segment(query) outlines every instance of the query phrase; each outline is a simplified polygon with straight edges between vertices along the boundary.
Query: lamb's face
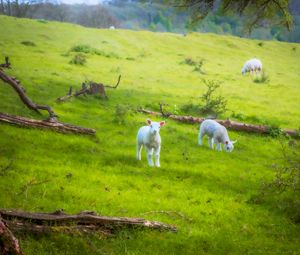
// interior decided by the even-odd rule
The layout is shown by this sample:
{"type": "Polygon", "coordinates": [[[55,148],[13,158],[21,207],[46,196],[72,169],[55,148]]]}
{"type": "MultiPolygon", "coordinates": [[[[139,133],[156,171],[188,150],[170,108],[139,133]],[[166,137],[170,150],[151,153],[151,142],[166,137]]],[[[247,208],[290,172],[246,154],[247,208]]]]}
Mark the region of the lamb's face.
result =
{"type": "Polygon", "coordinates": [[[243,75],[246,73],[245,68],[242,68],[241,73],[243,75]]]}
{"type": "Polygon", "coordinates": [[[159,134],[160,128],[165,125],[165,121],[159,122],[152,122],[152,121],[148,119],[147,122],[150,128],[150,133],[153,135],[159,134]]]}
{"type": "Polygon", "coordinates": [[[224,148],[226,152],[232,152],[234,148],[234,145],[232,144],[236,143],[236,141],[232,142],[230,141],[226,141],[224,145],[224,148]]]}

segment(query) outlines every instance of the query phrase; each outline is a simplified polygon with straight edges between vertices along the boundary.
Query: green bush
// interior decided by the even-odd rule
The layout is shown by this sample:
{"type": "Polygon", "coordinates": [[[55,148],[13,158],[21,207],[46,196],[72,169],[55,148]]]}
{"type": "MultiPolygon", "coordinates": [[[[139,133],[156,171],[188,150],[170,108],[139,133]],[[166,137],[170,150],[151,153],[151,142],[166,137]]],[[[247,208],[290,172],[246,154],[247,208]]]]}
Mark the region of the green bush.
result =
{"type": "Polygon", "coordinates": [[[281,136],[283,133],[282,129],[279,127],[275,125],[273,125],[269,127],[269,132],[270,136],[275,137],[273,138],[281,136]]]}
{"type": "Polygon", "coordinates": [[[219,81],[211,80],[203,80],[204,84],[207,86],[207,90],[201,97],[200,95],[200,100],[201,100],[199,104],[189,103],[181,107],[182,111],[188,114],[205,115],[212,115],[215,117],[224,113],[227,111],[227,101],[223,96],[219,95],[215,95],[216,90],[220,87],[220,83],[219,81]]]}
{"type": "Polygon", "coordinates": [[[82,44],[78,45],[76,45],[71,48],[70,51],[71,52],[75,52],[89,54],[93,54],[103,56],[109,58],[118,58],[120,57],[116,54],[111,52],[108,53],[104,51],[94,48],[88,45],[82,44]]]}
{"type": "Polygon", "coordinates": [[[30,41],[23,41],[20,43],[26,46],[35,47],[36,47],[36,44],[34,42],[30,41]]]}

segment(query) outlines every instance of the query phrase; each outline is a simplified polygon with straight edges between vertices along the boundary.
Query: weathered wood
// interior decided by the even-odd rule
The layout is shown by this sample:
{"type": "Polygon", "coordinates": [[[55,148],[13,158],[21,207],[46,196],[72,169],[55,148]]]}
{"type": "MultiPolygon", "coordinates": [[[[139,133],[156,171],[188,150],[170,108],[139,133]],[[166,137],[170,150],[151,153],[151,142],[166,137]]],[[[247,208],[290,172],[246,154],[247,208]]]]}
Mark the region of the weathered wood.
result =
{"type": "Polygon", "coordinates": [[[0,122],[2,122],[20,126],[25,127],[31,127],[38,128],[55,130],[56,131],[66,133],[73,133],[84,134],[93,135],[97,132],[93,129],[80,127],[69,124],[51,120],[52,119],[46,120],[41,120],[31,119],[19,116],[10,115],[5,113],[0,113],[0,122]]]}
{"type": "Polygon", "coordinates": [[[106,94],[105,88],[109,88],[116,89],[119,85],[121,79],[121,75],[119,75],[118,80],[115,86],[105,85],[101,83],[97,83],[92,81],[90,81],[82,83],[82,89],[73,93],[73,90],[71,86],[69,89],[69,91],[67,95],[60,97],[55,100],[58,102],[62,102],[67,100],[71,98],[72,97],[76,97],[82,95],[90,94],[91,95],[98,94],[104,99],[108,99],[107,95],[106,94]]]}
{"type": "Polygon", "coordinates": [[[0,68],[10,68],[11,65],[9,61],[9,57],[6,56],[5,59],[5,63],[1,64],[0,63],[0,68]]]}
{"type": "Polygon", "coordinates": [[[17,239],[10,230],[0,216],[0,254],[3,255],[21,255],[23,254],[20,247],[19,243],[17,239]]]}
{"type": "Polygon", "coordinates": [[[103,216],[99,216],[94,212],[86,211],[73,215],[66,214],[62,211],[58,211],[53,213],[33,213],[20,211],[8,210],[0,209],[0,215],[4,220],[8,221],[19,222],[40,226],[74,226],[83,226],[96,227],[103,230],[110,230],[125,227],[141,227],[153,229],[172,231],[174,232],[176,231],[176,227],[159,222],[154,221],[150,221],[140,218],[111,217],[103,216]]]}
{"type": "MultiPolygon", "coordinates": [[[[40,105],[36,104],[27,96],[24,88],[20,85],[20,80],[19,82],[16,78],[8,76],[0,67],[0,79],[11,86],[17,93],[22,102],[30,109],[35,110],[33,111],[39,112],[39,110],[44,110],[48,111],[49,117],[49,118],[54,120],[57,116],[54,112],[49,106],[45,105],[40,105]]],[[[5,58],[6,63],[1,65],[2,68],[8,68],[11,66],[10,65],[8,57],[5,58]]]]}
{"type": "MultiPolygon", "coordinates": [[[[267,126],[262,125],[258,125],[243,123],[238,122],[234,121],[226,120],[215,119],[217,122],[225,126],[226,128],[237,131],[241,131],[253,133],[266,134],[270,134],[271,128],[267,126]]],[[[177,121],[189,123],[199,123],[203,122],[206,118],[197,117],[189,116],[182,116],[170,114],[164,114],[144,109],[140,109],[137,111],[147,114],[158,116],[166,117],[177,121]]],[[[283,133],[292,137],[298,138],[299,136],[299,131],[287,129],[282,130],[283,133]]]]}
{"type": "Polygon", "coordinates": [[[106,85],[102,85],[107,88],[111,88],[116,89],[119,85],[121,79],[121,75],[119,75],[118,80],[115,86],[106,85]]]}

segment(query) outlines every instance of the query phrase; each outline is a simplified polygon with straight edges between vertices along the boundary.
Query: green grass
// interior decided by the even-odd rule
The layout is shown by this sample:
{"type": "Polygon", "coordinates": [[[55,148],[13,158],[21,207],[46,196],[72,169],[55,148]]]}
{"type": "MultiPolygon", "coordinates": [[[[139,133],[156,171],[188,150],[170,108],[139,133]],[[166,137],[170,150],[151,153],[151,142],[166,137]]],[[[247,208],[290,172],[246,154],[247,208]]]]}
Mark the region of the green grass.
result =
{"type": "MultiPolygon", "coordinates": [[[[258,41],[210,34],[191,34],[186,37],[174,34],[139,31],[87,29],[76,25],[53,22],[42,23],[35,20],[18,19],[0,16],[0,60],[9,55],[13,68],[6,71],[20,80],[33,101],[52,105],[61,121],[97,129],[96,137],[68,135],[42,130],[26,129],[0,124],[0,207],[47,212],[63,208],[67,213],[75,213],[82,210],[94,210],[101,215],[143,217],[176,225],[179,230],[177,234],[153,231],[123,231],[114,238],[103,239],[93,235],[45,235],[39,236],[19,235],[22,248],[28,254],[299,254],[299,228],[275,202],[270,201],[260,204],[248,203],[252,196],[257,194],[262,182],[273,178],[272,164],[280,162],[280,140],[270,137],[234,132],[230,132],[231,140],[239,140],[233,153],[219,153],[197,145],[198,126],[183,124],[167,120],[167,124],[161,131],[163,142],[161,157],[161,168],[148,168],[144,152],[142,162],[135,161],[135,138],[138,128],[144,124],[147,116],[137,113],[135,109],[141,106],[157,109],[159,102],[163,101],[179,107],[189,102],[196,102],[206,88],[201,78],[222,80],[221,91],[228,100],[229,111],[223,118],[230,116],[232,111],[253,123],[257,121],[283,127],[298,128],[300,124],[299,102],[300,98],[300,52],[292,50],[300,44],[265,41],[263,47],[258,46],[258,41]],[[85,79],[113,85],[120,73],[123,79],[117,90],[107,90],[109,100],[105,101],[93,96],[75,98],[65,103],[56,103],[54,99],[66,94],[70,85],[79,89],[85,79]],[[260,58],[268,71],[269,80],[268,84],[255,84],[250,76],[241,77],[240,71],[243,62],[255,55],[260,58]],[[70,65],[70,60],[78,53],[69,51],[77,45],[85,45],[104,54],[80,53],[86,55],[87,62],[84,66],[70,65]],[[193,67],[181,63],[188,57],[195,59],[203,59],[205,74],[193,71],[193,67]],[[182,212],[186,218],[144,213],[157,210],[182,212]],[[45,183],[25,188],[27,184],[33,181],[45,183]],[[36,47],[24,46],[23,41],[31,41],[36,47]],[[105,56],[112,53],[119,58],[105,56]],[[3,170],[8,164],[12,164],[7,170],[3,170]]],[[[1,112],[37,118],[45,118],[25,108],[10,87],[0,82],[1,112]]]]}

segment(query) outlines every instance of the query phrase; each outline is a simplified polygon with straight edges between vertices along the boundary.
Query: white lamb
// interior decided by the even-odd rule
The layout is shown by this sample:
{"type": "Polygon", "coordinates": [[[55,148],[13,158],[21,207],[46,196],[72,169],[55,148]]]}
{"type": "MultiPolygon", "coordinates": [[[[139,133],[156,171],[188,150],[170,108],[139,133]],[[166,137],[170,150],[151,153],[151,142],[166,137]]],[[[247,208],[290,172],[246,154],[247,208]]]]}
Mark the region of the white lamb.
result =
{"type": "Polygon", "coordinates": [[[227,130],[224,126],[213,120],[208,119],[208,120],[203,121],[200,126],[199,134],[198,139],[198,144],[202,146],[202,139],[204,135],[208,136],[209,145],[212,150],[213,148],[213,144],[216,143],[216,147],[218,151],[222,151],[221,144],[223,144],[226,152],[230,152],[234,149],[234,145],[233,144],[237,142],[235,141],[230,141],[227,130]]]}
{"type": "Polygon", "coordinates": [[[254,58],[249,60],[244,64],[244,65],[241,71],[242,74],[244,74],[248,72],[250,72],[252,75],[254,71],[257,75],[257,71],[260,72],[262,71],[262,62],[258,59],[254,58]]]}
{"type": "Polygon", "coordinates": [[[145,148],[147,153],[147,157],[149,166],[154,166],[152,158],[153,154],[153,150],[154,150],[155,156],[155,165],[156,167],[160,167],[160,160],[161,138],[159,132],[161,127],[165,125],[165,121],[157,122],[153,122],[149,119],[147,119],[148,126],[144,126],[139,129],[137,136],[137,149],[136,156],[138,160],[141,160],[141,152],[143,145],[145,148]]]}

